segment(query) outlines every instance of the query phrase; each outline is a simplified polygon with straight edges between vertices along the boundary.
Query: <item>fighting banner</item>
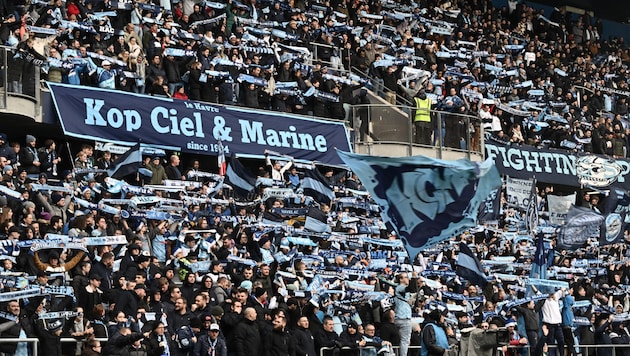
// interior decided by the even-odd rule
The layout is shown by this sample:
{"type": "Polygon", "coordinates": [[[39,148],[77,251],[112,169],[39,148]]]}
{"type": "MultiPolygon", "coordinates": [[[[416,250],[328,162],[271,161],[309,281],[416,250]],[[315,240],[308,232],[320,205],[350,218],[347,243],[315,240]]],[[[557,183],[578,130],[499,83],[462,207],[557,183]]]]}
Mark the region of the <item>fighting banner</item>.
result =
{"type": "Polygon", "coordinates": [[[204,103],[153,97],[125,92],[61,84],[49,83],[53,101],[65,134],[74,137],[92,140],[107,140],[130,144],[140,142],[171,150],[180,150],[197,154],[218,155],[218,142],[221,141],[226,153],[235,153],[239,155],[261,156],[265,150],[273,150],[298,159],[333,164],[343,164],[333,148],[350,151],[349,138],[343,122],[335,122],[282,114],[270,113],[242,108],[217,106],[204,103]]]}
{"type": "Polygon", "coordinates": [[[528,179],[535,175],[538,182],[576,186],[588,186],[598,188],[613,186],[626,189],[630,178],[630,160],[624,159],[615,159],[593,154],[585,154],[577,155],[567,151],[552,149],[541,149],[536,147],[522,146],[510,146],[493,140],[489,140],[485,143],[486,157],[493,159],[500,174],[514,178],[523,179],[528,179]]]}

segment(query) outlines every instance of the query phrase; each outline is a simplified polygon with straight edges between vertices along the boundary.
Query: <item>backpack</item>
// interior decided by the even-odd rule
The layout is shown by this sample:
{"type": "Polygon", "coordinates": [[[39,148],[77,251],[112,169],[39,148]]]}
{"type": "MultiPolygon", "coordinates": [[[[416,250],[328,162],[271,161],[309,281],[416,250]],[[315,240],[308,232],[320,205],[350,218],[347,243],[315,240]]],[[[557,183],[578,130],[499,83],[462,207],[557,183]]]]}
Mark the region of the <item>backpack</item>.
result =
{"type": "Polygon", "coordinates": [[[177,346],[180,350],[187,351],[192,350],[194,345],[193,340],[194,334],[190,326],[181,326],[176,332],[175,342],[177,346]]]}

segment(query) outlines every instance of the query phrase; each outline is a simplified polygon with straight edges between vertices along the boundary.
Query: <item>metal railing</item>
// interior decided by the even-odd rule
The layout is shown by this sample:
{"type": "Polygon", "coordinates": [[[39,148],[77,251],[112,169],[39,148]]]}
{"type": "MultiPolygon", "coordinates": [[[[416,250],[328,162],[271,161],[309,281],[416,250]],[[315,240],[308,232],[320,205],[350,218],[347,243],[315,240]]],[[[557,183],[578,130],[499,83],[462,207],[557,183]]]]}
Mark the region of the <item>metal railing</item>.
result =
{"type": "Polygon", "coordinates": [[[19,96],[30,100],[37,104],[41,103],[40,96],[40,67],[32,64],[28,59],[23,59],[15,56],[16,50],[8,46],[0,46],[0,87],[1,93],[0,108],[5,109],[7,108],[9,96],[19,96]]]}
{"type": "Polygon", "coordinates": [[[38,356],[38,346],[39,342],[40,342],[38,338],[0,338],[0,344],[3,343],[27,343],[32,344],[32,356],[38,356]]]}
{"type": "MultiPolygon", "coordinates": [[[[38,356],[38,348],[40,341],[38,338],[0,338],[0,344],[7,343],[25,343],[32,344],[32,356],[38,356]]],[[[64,337],[60,339],[60,343],[70,343],[85,342],[87,338],[72,338],[64,337]]],[[[102,343],[106,343],[108,340],[108,338],[94,338],[102,343]]]]}
{"type": "MultiPolygon", "coordinates": [[[[595,356],[600,349],[610,351],[612,356],[623,355],[630,350],[630,344],[611,344],[609,345],[575,345],[581,355],[586,355],[595,356]]],[[[499,356],[505,356],[509,354],[523,356],[539,356],[537,355],[533,355],[533,351],[530,345],[519,346],[509,345],[506,347],[509,352],[505,352],[503,347],[497,347],[494,355],[499,356]]],[[[360,356],[365,356],[376,355],[380,349],[370,346],[371,347],[353,348],[347,347],[339,348],[329,347],[321,348],[319,352],[320,356],[324,356],[328,352],[336,349],[345,351],[348,350],[358,350],[360,356]]],[[[404,356],[399,354],[400,346],[392,346],[393,352],[398,356],[404,356]]],[[[408,350],[418,350],[418,355],[421,348],[420,346],[415,346],[409,345],[408,350]]],[[[556,345],[549,345],[549,349],[557,349],[556,345]]]]}
{"type": "Polygon", "coordinates": [[[368,145],[392,143],[408,145],[408,155],[413,155],[413,147],[419,147],[435,149],[437,158],[442,158],[443,151],[454,151],[462,153],[469,159],[472,155],[482,155],[483,149],[483,126],[477,116],[431,110],[431,124],[415,125],[413,121],[414,107],[372,104],[363,104],[351,106],[350,125],[354,133],[353,141],[355,145],[360,144],[368,145]]]}

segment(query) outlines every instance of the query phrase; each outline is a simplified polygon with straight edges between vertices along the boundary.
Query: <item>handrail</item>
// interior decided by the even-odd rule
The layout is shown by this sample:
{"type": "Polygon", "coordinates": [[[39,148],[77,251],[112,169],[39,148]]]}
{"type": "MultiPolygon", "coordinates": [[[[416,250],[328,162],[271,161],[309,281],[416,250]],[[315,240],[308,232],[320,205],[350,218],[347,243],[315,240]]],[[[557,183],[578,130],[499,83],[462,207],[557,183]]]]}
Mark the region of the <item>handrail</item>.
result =
{"type": "MultiPolygon", "coordinates": [[[[8,102],[9,96],[27,99],[33,102],[35,106],[35,113],[39,114],[41,110],[40,75],[40,67],[36,66],[32,67],[34,72],[28,74],[33,74],[34,92],[30,95],[14,91],[8,87],[13,84],[8,79],[11,68],[9,68],[10,64],[9,57],[10,59],[10,52],[17,48],[4,45],[0,45],[0,53],[2,53],[2,58],[1,69],[3,73],[2,86],[2,102],[0,108],[5,109],[9,109],[9,104],[8,102]]],[[[24,80],[19,80],[18,84],[24,84],[24,80]]]]}
{"type": "MultiPolygon", "coordinates": [[[[616,356],[617,353],[617,349],[630,349],[630,344],[587,345],[577,344],[574,347],[582,349],[599,349],[601,348],[612,349],[612,356],[616,356]]],[[[536,356],[531,354],[532,345],[506,345],[508,350],[517,350],[525,353],[520,356],[536,356]]],[[[369,346],[371,347],[359,347],[353,348],[345,347],[340,349],[367,350],[375,350],[375,347],[369,346]]],[[[319,352],[320,356],[324,356],[324,352],[335,350],[335,347],[322,347],[319,352]]],[[[496,355],[503,356],[503,346],[498,346],[496,355]]],[[[408,349],[413,350],[420,350],[421,346],[408,345],[408,349]]],[[[396,355],[399,355],[400,346],[391,346],[396,355]]],[[[550,344],[548,348],[557,348],[556,344],[550,344]]]]}
{"type": "Polygon", "coordinates": [[[38,345],[40,341],[38,338],[4,338],[0,337],[0,343],[20,343],[24,342],[29,343],[33,343],[34,345],[32,352],[32,356],[38,356],[38,345]]]}
{"type": "MultiPolygon", "coordinates": [[[[374,77],[353,66],[351,67],[350,68],[350,72],[357,74],[358,74],[369,81],[374,85],[374,83],[377,78],[374,77]]],[[[394,92],[396,95],[396,101],[402,103],[402,105],[409,105],[409,106],[413,105],[413,103],[397,93],[383,86],[383,87],[379,88],[382,89],[384,93],[387,92],[394,92]]],[[[382,94],[378,92],[376,94],[380,96],[382,94]]]]}
{"type": "Polygon", "coordinates": [[[387,144],[394,143],[406,145],[408,149],[407,155],[413,155],[414,147],[421,147],[434,149],[436,158],[442,158],[444,152],[450,151],[464,153],[466,157],[470,159],[472,155],[480,155],[483,151],[483,126],[476,115],[430,110],[432,121],[427,125],[416,126],[412,117],[415,107],[411,106],[384,104],[358,104],[351,106],[352,129],[356,132],[354,136],[354,144],[366,144],[369,150],[375,144],[387,144]],[[442,127],[443,122],[447,127],[442,127]],[[470,132],[472,127],[475,132],[470,132]]]}

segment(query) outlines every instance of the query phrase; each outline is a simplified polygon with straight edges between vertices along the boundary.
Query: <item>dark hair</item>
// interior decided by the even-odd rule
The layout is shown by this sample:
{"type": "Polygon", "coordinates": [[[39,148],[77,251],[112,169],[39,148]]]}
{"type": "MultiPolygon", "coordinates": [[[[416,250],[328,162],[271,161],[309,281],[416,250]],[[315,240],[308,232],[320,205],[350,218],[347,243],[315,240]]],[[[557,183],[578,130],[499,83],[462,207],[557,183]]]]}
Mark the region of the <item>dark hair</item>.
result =
{"type": "Polygon", "coordinates": [[[60,221],[62,221],[62,217],[57,215],[55,215],[51,217],[50,222],[51,227],[60,221]]]}

